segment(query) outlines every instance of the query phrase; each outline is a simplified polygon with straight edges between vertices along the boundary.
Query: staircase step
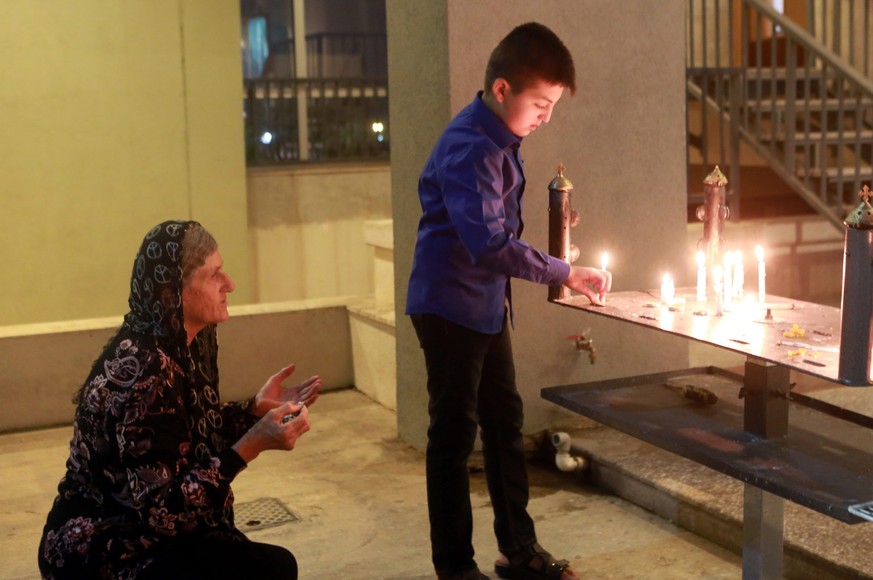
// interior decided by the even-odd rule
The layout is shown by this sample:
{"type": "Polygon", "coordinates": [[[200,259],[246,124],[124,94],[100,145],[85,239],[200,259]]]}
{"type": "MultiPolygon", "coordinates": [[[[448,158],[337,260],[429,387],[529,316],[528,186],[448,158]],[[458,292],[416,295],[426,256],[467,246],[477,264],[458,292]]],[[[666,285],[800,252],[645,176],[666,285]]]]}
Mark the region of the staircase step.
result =
{"type": "MultiPolygon", "coordinates": [[[[788,76],[788,69],[783,67],[781,68],[750,68],[746,69],[745,74],[747,81],[755,81],[759,79],[763,81],[780,80],[787,80],[788,76]]],[[[831,73],[825,77],[819,69],[813,69],[807,70],[804,68],[799,68],[795,70],[795,80],[802,81],[808,78],[811,80],[820,80],[829,79],[833,77],[831,73]]]]}
{"type": "MultiPolygon", "coordinates": [[[[807,99],[795,98],[795,110],[800,113],[809,110],[810,112],[831,111],[839,110],[841,107],[846,111],[864,110],[863,112],[873,104],[873,99],[866,97],[860,99],[854,98],[845,98],[841,100],[837,98],[829,98],[823,99],[817,98],[807,99]]],[[[751,113],[759,109],[766,111],[777,110],[781,111],[787,108],[787,99],[781,98],[771,99],[751,100],[746,102],[746,107],[751,113]]]]}
{"type": "MultiPolygon", "coordinates": [[[[838,144],[841,142],[848,146],[851,146],[858,142],[865,144],[873,143],[873,130],[864,130],[860,131],[832,131],[824,132],[816,131],[804,134],[798,133],[794,136],[795,144],[799,145],[812,144],[838,144]]],[[[784,142],[786,138],[785,134],[777,134],[774,139],[769,135],[761,135],[760,140],[764,142],[784,142]]]]}
{"type": "Polygon", "coordinates": [[[824,169],[818,168],[797,168],[797,174],[801,177],[820,178],[824,177],[829,181],[836,181],[841,175],[844,180],[859,178],[862,179],[873,179],[873,167],[865,163],[856,170],[855,166],[839,167],[829,167],[824,169]]]}

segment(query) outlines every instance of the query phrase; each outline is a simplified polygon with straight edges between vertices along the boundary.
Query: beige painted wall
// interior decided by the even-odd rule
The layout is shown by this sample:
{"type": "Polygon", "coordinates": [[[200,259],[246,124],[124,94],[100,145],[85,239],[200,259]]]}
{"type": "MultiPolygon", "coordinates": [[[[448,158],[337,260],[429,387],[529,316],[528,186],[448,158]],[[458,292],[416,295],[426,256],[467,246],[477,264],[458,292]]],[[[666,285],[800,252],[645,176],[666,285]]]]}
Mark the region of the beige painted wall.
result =
{"type": "MultiPolygon", "coordinates": [[[[663,271],[682,272],[686,234],[685,97],[685,0],[552,0],[533,3],[523,0],[436,0],[426,3],[387,0],[392,132],[392,180],[397,310],[398,420],[401,437],[423,447],[427,422],[424,362],[409,321],[403,314],[419,209],[416,188],[418,174],[437,137],[451,117],[471,100],[481,83],[490,49],[515,25],[534,19],[551,27],[565,42],[576,60],[579,93],[558,103],[550,125],[535,132],[522,146],[528,181],[525,205],[525,239],[542,248],[547,246],[547,187],[560,161],[575,186],[574,203],[583,220],[572,236],[582,253],[581,264],[595,265],[602,250],[611,252],[615,291],[656,288],[663,271]]],[[[602,379],[681,367],[688,363],[687,343],[656,332],[636,329],[547,303],[545,288],[519,281],[513,287],[517,315],[513,337],[519,387],[526,404],[527,433],[578,421],[578,417],[540,399],[541,387],[602,379]],[[572,348],[566,336],[589,328],[598,348],[598,362],[592,366],[572,348]]]]}
{"type": "Polygon", "coordinates": [[[31,0],[4,3],[0,27],[0,156],[0,243],[0,325],[102,317],[125,312],[132,258],[145,232],[154,224],[170,217],[199,219],[218,238],[227,266],[238,282],[236,301],[248,302],[252,291],[248,255],[244,154],[240,95],[239,0],[131,0],[126,2],[31,0]]]}
{"type": "Polygon", "coordinates": [[[390,180],[390,166],[386,163],[355,165],[302,165],[287,167],[249,169],[247,178],[249,231],[256,291],[254,301],[265,302],[308,299],[335,296],[372,294],[374,290],[374,253],[365,236],[365,225],[368,220],[390,219],[391,215],[390,180]]]}

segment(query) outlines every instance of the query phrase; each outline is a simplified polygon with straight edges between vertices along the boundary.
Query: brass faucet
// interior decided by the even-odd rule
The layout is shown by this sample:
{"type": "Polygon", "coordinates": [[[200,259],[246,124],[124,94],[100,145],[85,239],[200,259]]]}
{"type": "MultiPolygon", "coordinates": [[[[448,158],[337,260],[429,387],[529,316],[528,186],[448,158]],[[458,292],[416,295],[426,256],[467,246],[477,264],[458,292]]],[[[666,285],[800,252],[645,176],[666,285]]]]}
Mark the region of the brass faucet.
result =
{"type": "Polygon", "coordinates": [[[594,346],[593,338],[586,337],[585,333],[579,333],[581,334],[567,336],[567,339],[574,341],[574,345],[577,351],[588,351],[589,360],[592,365],[596,362],[596,350],[594,346]]]}

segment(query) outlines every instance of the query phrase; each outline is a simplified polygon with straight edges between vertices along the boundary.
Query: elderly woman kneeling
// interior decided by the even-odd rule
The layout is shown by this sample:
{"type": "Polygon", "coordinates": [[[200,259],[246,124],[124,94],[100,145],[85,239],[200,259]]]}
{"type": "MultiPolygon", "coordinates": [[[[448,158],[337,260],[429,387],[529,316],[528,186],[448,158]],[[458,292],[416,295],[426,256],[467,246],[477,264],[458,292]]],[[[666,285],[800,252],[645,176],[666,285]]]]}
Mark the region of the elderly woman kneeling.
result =
{"type": "Polygon", "coordinates": [[[297,561],[286,548],[251,541],[234,526],[232,480],[265,449],[291,450],[310,426],[307,407],[316,401],[322,381],[317,375],[291,388],[281,384],[295,370],[292,364],[270,377],[254,398],[241,403],[220,403],[218,384],[216,325],[228,318],[226,296],[236,285],[222,269],[223,263],[214,238],[196,221],[167,221],[149,230],[134,261],[128,311],[120,329],[105,347],[75,399],[77,404],[69,458],[39,546],[39,568],[45,578],[297,578],[297,561]]]}

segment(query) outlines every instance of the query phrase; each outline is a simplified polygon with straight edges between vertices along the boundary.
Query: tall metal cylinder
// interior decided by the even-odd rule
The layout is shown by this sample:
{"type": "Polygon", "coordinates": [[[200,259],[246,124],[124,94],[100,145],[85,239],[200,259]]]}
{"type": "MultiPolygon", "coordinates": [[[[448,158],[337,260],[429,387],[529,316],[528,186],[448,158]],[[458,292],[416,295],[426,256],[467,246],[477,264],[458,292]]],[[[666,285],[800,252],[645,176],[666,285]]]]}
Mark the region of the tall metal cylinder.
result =
{"type": "Polygon", "coordinates": [[[729,209],[726,205],[725,187],[727,183],[727,179],[716,164],[714,169],[704,180],[704,205],[699,206],[696,213],[699,220],[703,221],[703,236],[698,242],[698,250],[704,252],[706,262],[707,286],[710,291],[714,291],[713,273],[716,267],[722,265],[726,243],[722,235],[725,220],[729,218],[729,209]]]}
{"type": "Polygon", "coordinates": [[[871,386],[871,352],[873,352],[873,206],[869,204],[870,190],[865,185],[860,194],[863,201],[845,220],[846,227],[844,249],[844,259],[841,308],[841,334],[839,360],[839,380],[846,385],[855,386],[871,386]]]}
{"type": "MultiPolygon", "coordinates": [[[[568,263],[572,263],[570,233],[573,218],[571,204],[573,185],[563,174],[564,166],[560,163],[557,168],[557,174],[548,186],[549,190],[549,254],[568,263]]],[[[566,286],[549,286],[548,300],[552,301],[566,299],[571,296],[571,290],[566,286]]]]}

